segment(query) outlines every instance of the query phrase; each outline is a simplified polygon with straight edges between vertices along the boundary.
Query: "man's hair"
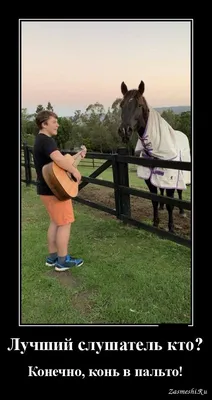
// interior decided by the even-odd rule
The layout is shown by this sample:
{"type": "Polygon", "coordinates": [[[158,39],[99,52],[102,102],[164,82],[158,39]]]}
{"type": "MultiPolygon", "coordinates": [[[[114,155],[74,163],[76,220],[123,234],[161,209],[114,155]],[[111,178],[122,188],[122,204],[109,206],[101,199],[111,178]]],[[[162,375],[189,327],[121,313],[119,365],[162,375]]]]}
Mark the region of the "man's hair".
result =
{"type": "Polygon", "coordinates": [[[35,119],[36,124],[40,130],[42,127],[42,123],[43,123],[47,122],[50,117],[53,117],[57,119],[58,117],[54,112],[47,110],[44,110],[40,111],[37,115],[35,119]]]}

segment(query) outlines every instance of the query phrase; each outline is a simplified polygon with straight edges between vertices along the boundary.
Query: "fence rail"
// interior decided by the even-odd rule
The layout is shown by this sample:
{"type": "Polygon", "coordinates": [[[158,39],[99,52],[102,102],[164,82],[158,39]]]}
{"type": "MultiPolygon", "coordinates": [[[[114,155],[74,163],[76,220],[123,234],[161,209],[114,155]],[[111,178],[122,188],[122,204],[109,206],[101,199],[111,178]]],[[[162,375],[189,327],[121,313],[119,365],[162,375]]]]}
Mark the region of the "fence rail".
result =
{"type": "MultiPolygon", "coordinates": [[[[157,195],[146,191],[129,187],[129,164],[149,166],[159,166],[165,168],[177,169],[191,171],[191,163],[187,162],[142,159],[139,157],[127,156],[125,148],[120,148],[116,154],[94,153],[89,151],[86,155],[86,158],[94,160],[95,159],[101,159],[105,161],[101,164],[100,164],[96,170],[88,176],[82,176],[82,181],[79,187],[79,191],[90,183],[107,187],[114,189],[115,207],[114,209],[99,204],[82,198],[78,196],[74,198],[74,200],[86,205],[103,211],[110,214],[114,215],[119,219],[126,223],[133,225],[145,230],[159,235],[160,236],[186,246],[191,247],[191,240],[164,230],[136,220],[131,218],[130,195],[144,198],[152,201],[153,200],[167,204],[171,204],[176,207],[181,207],[187,210],[191,210],[191,202],[178,199],[174,199],[166,196],[157,195]],[[112,168],[113,178],[113,182],[96,178],[108,168],[112,168]]],[[[26,183],[26,185],[35,184],[36,186],[36,181],[32,179],[32,168],[34,168],[34,164],[32,162],[32,156],[33,148],[25,143],[22,147],[24,158],[24,163],[21,159],[21,166],[23,166],[25,170],[25,180],[21,176],[21,181],[26,183]]],[[[66,150],[62,150],[62,154],[75,154],[76,152],[66,150]]]]}

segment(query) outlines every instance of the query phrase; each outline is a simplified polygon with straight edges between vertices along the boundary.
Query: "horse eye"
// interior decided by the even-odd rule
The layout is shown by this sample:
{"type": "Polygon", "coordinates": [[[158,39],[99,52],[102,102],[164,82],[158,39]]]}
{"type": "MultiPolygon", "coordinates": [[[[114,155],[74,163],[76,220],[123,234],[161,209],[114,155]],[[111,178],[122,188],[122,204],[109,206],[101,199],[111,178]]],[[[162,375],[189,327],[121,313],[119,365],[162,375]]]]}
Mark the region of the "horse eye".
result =
{"type": "Polygon", "coordinates": [[[141,107],[143,106],[140,104],[138,104],[139,109],[141,107]]]}

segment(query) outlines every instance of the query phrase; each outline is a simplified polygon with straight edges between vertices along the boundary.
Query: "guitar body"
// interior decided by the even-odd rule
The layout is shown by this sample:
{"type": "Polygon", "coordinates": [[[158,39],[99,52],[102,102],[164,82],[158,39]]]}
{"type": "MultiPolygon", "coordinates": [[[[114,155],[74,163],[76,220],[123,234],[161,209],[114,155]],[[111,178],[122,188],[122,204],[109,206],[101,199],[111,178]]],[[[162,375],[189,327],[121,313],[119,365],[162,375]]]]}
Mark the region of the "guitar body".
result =
{"type": "MultiPolygon", "coordinates": [[[[50,162],[50,163],[44,166],[42,170],[43,176],[47,184],[51,190],[58,199],[62,201],[72,198],[76,197],[78,193],[78,183],[74,181],[74,180],[68,172],[62,169],[54,162],[50,162]]],[[[68,153],[63,157],[71,157],[68,153]]]]}

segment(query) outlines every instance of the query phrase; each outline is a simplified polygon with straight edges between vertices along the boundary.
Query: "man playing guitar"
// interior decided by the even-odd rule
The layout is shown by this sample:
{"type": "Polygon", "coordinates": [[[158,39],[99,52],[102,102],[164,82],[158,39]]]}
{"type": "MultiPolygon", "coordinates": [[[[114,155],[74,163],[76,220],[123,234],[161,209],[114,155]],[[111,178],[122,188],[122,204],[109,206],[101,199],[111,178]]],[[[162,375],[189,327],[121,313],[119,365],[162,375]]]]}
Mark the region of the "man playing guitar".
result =
{"type": "MultiPolygon", "coordinates": [[[[54,266],[56,271],[64,271],[76,266],[81,266],[84,261],[80,258],[75,258],[68,254],[68,247],[71,229],[71,224],[75,221],[72,200],[59,201],[45,181],[42,172],[43,166],[53,161],[55,163],[61,168],[65,170],[73,176],[77,180],[78,184],[81,180],[81,174],[74,165],[75,156],[66,158],[59,150],[54,139],[59,126],[58,122],[58,118],[55,113],[48,110],[43,110],[36,115],[36,123],[39,129],[39,132],[35,139],[33,155],[34,157],[34,163],[37,175],[37,192],[49,215],[50,219],[50,223],[47,234],[48,248],[49,255],[46,260],[46,266],[54,266]]],[[[86,149],[80,152],[81,157],[84,158],[86,154],[86,149]]]]}

